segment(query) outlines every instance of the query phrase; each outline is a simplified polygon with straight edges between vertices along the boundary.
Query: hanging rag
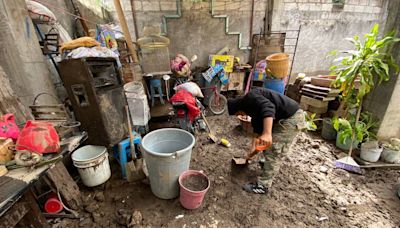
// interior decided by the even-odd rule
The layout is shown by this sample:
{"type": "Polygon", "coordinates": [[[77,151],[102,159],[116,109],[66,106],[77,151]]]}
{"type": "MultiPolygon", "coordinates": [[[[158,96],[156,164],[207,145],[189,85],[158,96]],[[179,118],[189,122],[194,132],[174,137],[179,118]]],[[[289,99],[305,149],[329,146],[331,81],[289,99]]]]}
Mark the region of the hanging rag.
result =
{"type": "Polygon", "coordinates": [[[191,122],[200,114],[200,110],[197,106],[195,97],[189,92],[185,90],[181,90],[172,96],[172,97],[170,101],[173,102],[181,102],[185,103],[185,104],[188,109],[189,118],[191,122]]]}

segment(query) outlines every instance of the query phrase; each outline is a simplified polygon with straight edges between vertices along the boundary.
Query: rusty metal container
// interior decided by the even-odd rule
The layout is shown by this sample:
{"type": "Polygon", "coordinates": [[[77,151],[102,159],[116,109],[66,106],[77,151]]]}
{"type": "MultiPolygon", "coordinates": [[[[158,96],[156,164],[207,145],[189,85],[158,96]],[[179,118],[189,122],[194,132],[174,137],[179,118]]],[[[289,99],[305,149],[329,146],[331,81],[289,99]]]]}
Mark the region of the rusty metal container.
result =
{"type": "Polygon", "coordinates": [[[88,131],[88,144],[100,145],[108,147],[116,144],[125,138],[128,133],[126,116],[124,111],[126,103],[121,75],[114,58],[92,58],[70,59],[66,59],[60,62],[60,75],[72,104],[73,110],[77,120],[81,122],[81,130],[88,131]]]}

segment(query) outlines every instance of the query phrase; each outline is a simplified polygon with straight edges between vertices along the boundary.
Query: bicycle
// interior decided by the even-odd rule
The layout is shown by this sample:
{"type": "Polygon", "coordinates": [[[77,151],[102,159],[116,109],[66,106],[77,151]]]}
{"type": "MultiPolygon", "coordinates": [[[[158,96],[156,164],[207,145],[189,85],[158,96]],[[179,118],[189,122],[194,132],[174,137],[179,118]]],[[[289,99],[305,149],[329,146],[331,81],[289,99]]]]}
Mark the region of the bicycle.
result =
{"type": "Polygon", "coordinates": [[[225,112],[227,103],[227,98],[219,92],[219,90],[218,85],[214,85],[207,87],[203,87],[201,88],[202,90],[207,89],[211,89],[212,91],[212,95],[209,97],[208,106],[213,114],[218,115],[219,115],[225,112]]]}

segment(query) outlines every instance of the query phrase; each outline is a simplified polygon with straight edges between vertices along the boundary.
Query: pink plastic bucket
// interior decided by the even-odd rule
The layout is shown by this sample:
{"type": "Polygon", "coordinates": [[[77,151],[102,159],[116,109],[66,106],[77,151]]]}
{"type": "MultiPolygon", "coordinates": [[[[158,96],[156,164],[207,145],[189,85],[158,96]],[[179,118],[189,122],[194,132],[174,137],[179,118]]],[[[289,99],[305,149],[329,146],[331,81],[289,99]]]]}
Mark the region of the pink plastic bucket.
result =
{"type": "Polygon", "coordinates": [[[210,186],[210,182],[207,176],[201,171],[191,170],[187,170],[180,175],[178,180],[180,187],[180,202],[183,207],[187,209],[196,209],[200,207],[203,201],[204,197],[208,190],[210,186]],[[207,181],[207,187],[204,189],[200,191],[194,191],[187,188],[183,185],[185,179],[189,177],[190,176],[197,176],[199,175],[204,177],[207,181]]]}

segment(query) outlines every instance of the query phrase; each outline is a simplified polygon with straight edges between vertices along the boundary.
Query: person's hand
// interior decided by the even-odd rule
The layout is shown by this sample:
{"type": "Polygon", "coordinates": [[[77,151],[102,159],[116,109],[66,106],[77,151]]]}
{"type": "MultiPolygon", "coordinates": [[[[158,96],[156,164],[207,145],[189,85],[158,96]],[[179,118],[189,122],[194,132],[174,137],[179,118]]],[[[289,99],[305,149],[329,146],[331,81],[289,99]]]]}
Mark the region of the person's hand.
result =
{"type": "Polygon", "coordinates": [[[271,146],[272,144],[272,135],[270,134],[265,134],[261,135],[258,139],[262,142],[258,142],[262,145],[265,145],[267,148],[271,146]]]}

